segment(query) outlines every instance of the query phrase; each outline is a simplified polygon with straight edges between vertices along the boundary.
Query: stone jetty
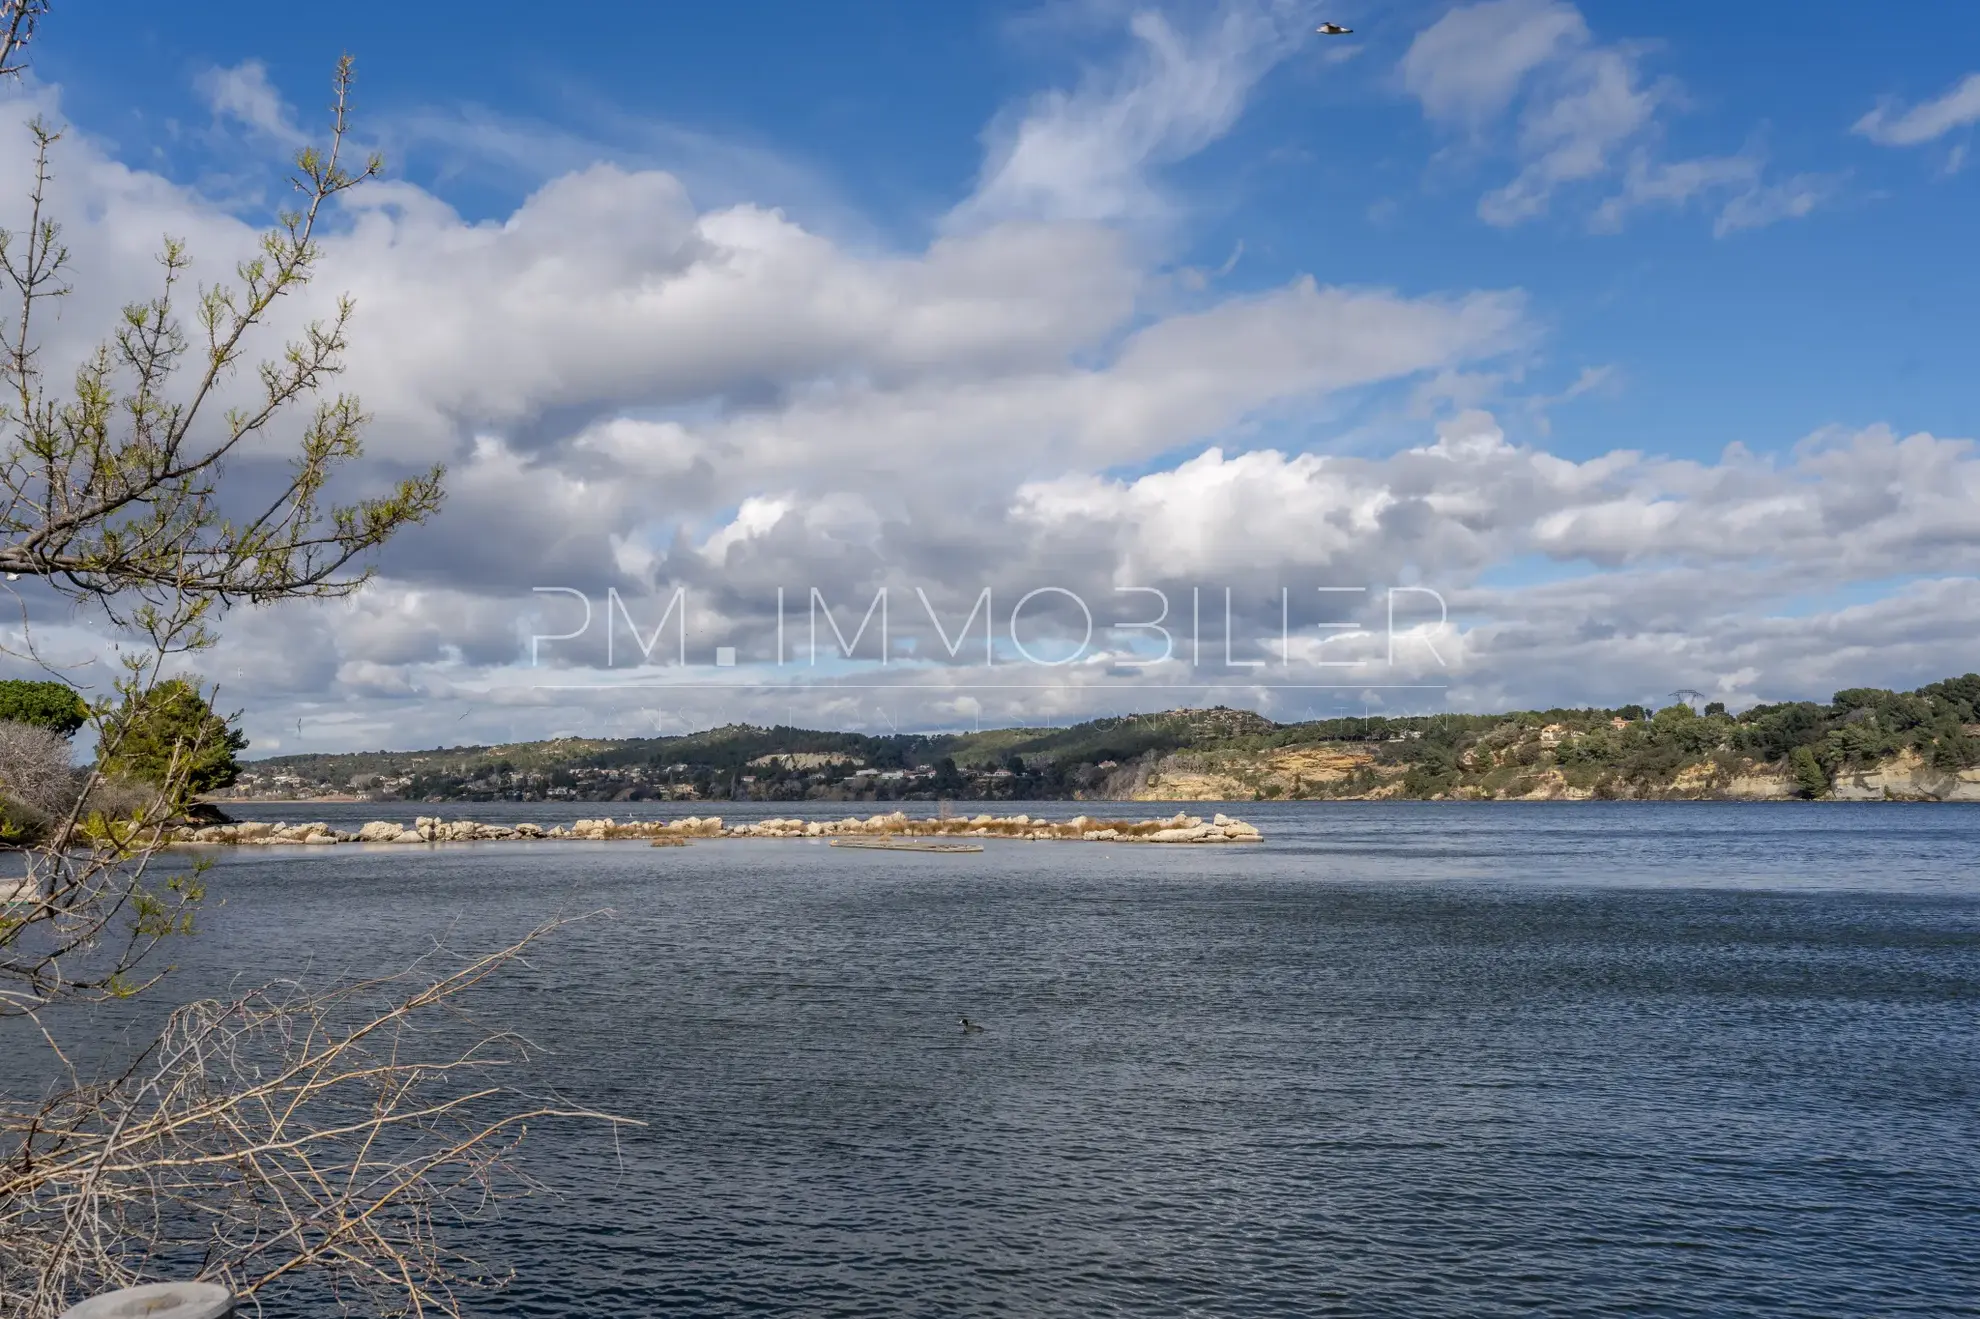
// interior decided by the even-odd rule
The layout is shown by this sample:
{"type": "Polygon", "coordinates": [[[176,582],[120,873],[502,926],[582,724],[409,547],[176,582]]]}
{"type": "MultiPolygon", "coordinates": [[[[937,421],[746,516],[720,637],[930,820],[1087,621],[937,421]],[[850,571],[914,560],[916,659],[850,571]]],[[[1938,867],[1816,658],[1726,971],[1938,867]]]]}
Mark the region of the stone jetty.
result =
{"type": "Polygon", "coordinates": [[[579,820],[568,826],[499,825],[421,816],[410,825],[386,821],[371,821],[352,833],[319,822],[299,824],[252,822],[174,829],[169,838],[179,844],[246,845],[431,844],[484,841],[597,841],[642,840],[661,845],[700,839],[793,839],[847,836],[999,838],[1119,843],[1204,844],[1260,841],[1258,828],[1220,813],[1208,820],[1180,813],[1166,819],[1108,820],[1085,816],[1062,821],[989,815],[914,818],[899,810],[888,814],[828,820],[777,818],[725,825],[720,816],[691,817],[670,821],[617,821],[611,818],[579,820]]]}

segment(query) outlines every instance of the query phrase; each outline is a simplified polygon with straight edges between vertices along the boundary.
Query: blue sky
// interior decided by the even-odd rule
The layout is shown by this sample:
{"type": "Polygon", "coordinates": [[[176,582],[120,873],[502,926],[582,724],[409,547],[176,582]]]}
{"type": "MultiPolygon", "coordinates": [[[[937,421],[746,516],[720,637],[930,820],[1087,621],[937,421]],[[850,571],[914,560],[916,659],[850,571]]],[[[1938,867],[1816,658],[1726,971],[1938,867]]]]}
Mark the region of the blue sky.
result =
{"type": "MultiPolygon", "coordinates": [[[[1980,9],[1930,5],[1884,21],[1849,3],[1583,5],[1598,39],[1642,43],[1648,75],[1682,84],[1659,129],[1670,156],[1722,155],[1753,146],[1779,175],[1826,175],[1833,192],[1808,218],[1717,239],[1698,209],[1637,212],[1619,233],[1591,233],[1576,207],[1507,230],[1480,223],[1474,207],[1490,162],[1462,159],[1396,82],[1395,62],[1440,5],[1317,7],[1357,25],[1355,37],[1292,54],[1265,78],[1232,132],[1167,175],[1185,216],[1168,238],[1175,261],[1217,267],[1242,243],[1229,287],[1271,287],[1296,273],[1405,290],[1518,287],[1532,294],[1545,337],[1532,385],[1556,393],[1588,367],[1613,367],[1615,383],[1554,416],[1553,442],[1565,452],[1598,452],[1622,440],[1669,453],[1708,456],[1731,441],[1773,449],[1829,423],[1980,433],[1980,397],[1967,376],[1980,351],[1980,265],[1970,239],[1980,224],[1980,170],[1944,168],[1971,128],[1924,148],[1891,151],[1849,131],[1882,97],[1929,100],[1963,77],[1980,42],[1980,9]]],[[[41,57],[42,75],[63,85],[68,111],[132,160],[192,178],[205,161],[185,135],[209,118],[195,90],[201,71],[254,58],[291,100],[307,106],[332,51],[359,55],[365,102],[402,175],[431,186],[471,218],[506,214],[543,176],[416,127],[437,118],[569,137],[572,151],[673,165],[704,175],[711,205],[742,189],[814,223],[878,243],[917,244],[972,187],[985,125],[1002,109],[1118,53],[1127,6],[952,4],[580,5],[546,19],[540,6],[509,3],[282,9],[225,0],[167,11],[131,0],[108,0],[68,15],[41,57]],[[704,156],[722,146],[745,148],[763,162],[716,167],[704,156]],[[719,144],[695,150],[668,142],[679,131],[719,144]]]]}
{"type": "MultiPolygon", "coordinates": [[[[359,57],[361,128],[417,202],[368,238],[359,214],[329,273],[393,312],[404,350],[353,363],[366,399],[381,399],[377,458],[450,457],[461,483],[440,535],[388,558],[380,601],[446,600],[448,623],[265,682],[281,710],[380,702],[336,737],[372,738],[395,700],[468,699],[514,669],[518,611],[544,577],[665,594],[726,556],[728,603],[711,606],[710,639],[759,637],[736,581],[784,582],[771,563],[835,564],[846,595],[926,580],[973,599],[985,545],[1024,544],[1031,573],[1175,581],[1236,572],[1264,599],[1287,573],[1437,583],[1463,602],[1471,668],[1452,677],[1458,701],[1601,699],[1603,663],[1628,698],[1685,684],[1747,700],[1938,675],[1974,648],[1943,614],[1972,587],[1974,542],[1958,516],[1978,434],[1980,163],[1970,159],[1979,108],[1980,9],[1918,6],[1898,20],[1840,4],[1409,3],[676,5],[290,7],[101,2],[60,12],[35,50],[35,78],[99,158],[180,184],[186,224],[224,246],[264,217],[295,124],[311,127],[336,52],[359,57]],[[802,249],[840,311],[892,289],[895,321],[819,358],[785,348],[785,327],[711,304],[704,321],[653,320],[651,351],[606,370],[602,346],[522,387],[511,373],[439,386],[413,372],[425,307],[441,325],[541,255],[523,220],[565,193],[584,196],[564,261],[627,254],[569,321],[545,302],[543,335],[611,315],[616,290],[687,288],[742,259],[802,249]],[[965,249],[967,279],[1010,290],[1011,339],[985,329],[976,292],[968,348],[919,289],[965,249]],[[1574,618],[1573,589],[1619,650],[1536,666],[1492,647],[1574,618]],[[1313,519],[1366,532],[1331,549],[1260,540],[1270,511],[1310,507],[1313,519]],[[859,434],[912,436],[949,471],[943,480],[904,475],[859,434]],[[421,242],[446,255],[508,235],[516,252],[442,282],[448,256],[396,267],[421,242]],[[749,342],[693,368],[718,385],[676,381],[684,341],[749,342]],[[644,255],[684,223],[724,259],[644,255]],[[1696,627],[1630,603],[1691,591],[1696,627]],[[576,508],[612,489],[610,513],[551,515],[552,491],[576,508]],[[505,519],[514,554],[490,552],[488,519],[505,519]],[[623,494],[634,473],[661,473],[644,503],[623,494]],[[1776,624],[1800,629],[1770,652],[1753,640],[1776,624]],[[1354,26],[1347,39],[1312,34],[1322,17],[1354,26]]],[[[275,634],[257,620],[241,629],[243,675],[275,634]]],[[[536,303],[505,302],[521,360],[536,303]]]]}

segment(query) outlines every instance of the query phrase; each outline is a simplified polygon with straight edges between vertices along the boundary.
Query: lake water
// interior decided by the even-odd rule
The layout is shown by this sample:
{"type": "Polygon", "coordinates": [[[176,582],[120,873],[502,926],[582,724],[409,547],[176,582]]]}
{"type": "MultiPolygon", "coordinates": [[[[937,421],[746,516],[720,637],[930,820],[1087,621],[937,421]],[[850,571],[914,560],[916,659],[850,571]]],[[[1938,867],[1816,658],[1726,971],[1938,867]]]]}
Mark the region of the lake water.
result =
{"type": "MultiPolygon", "coordinates": [[[[521,1271],[516,1286],[473,1307],[498,1316],[1019,1315],[1977,1314],[1980,1295],[1980,810],[1970,806],[1262,804],[1229,808],[1267,831],[1263,846],[1207,850],[994,842],[979,856],[885,854],[788,841],[233,850],[222,854],[203,937],[180,952],[188,986],[231,972],[379,970],[409,959],[443,931],[458,946],[492,946],[551,914],[610,906],[617,915],[568,928],[480,1000],[481,1011],[547,1046],[535,1081],[650,1124],[613,1144],[587,1126],[534,1131],[535,1167],[566,1194],[513,1207],[478,1243],[521,1271]]],[[[682,812],[679,807],[445,807],[488,821],[682,812]]],[[[244,807],[257,818],[360,820],[442,807],[244,807]]],[[[725,816],[833,815],[815,804],[727,808],[725,816]]],[[[1066,817],[1089,807],[1053,802],[1024,810],[1066,817]]]]}

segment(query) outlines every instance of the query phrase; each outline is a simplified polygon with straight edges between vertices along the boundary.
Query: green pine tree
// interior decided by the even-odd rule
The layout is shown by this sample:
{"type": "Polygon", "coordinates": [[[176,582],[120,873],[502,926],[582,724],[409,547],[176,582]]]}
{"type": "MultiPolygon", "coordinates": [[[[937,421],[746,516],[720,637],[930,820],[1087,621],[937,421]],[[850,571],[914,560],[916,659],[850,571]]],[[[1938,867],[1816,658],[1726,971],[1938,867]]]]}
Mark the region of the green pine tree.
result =
{"type": "Polygon", "coordinates": [[[101,764],[106,775],[174,788],[186,798],[230,786],[239,775],[236,754],[248,745],[247,739],[211,707],[195,680],[172,677],[127,702],[107,719],[103,744],[111,748],[101,764]]]}
{"type": "Polygon", "coordinates": [[[1820,797],[1829,791],[1830,779],[1811,747],[1804,744],[1795,748],[1789,757],[1789,767],[1795,783],[1797,796],[1809,799],[1820,797]]]}

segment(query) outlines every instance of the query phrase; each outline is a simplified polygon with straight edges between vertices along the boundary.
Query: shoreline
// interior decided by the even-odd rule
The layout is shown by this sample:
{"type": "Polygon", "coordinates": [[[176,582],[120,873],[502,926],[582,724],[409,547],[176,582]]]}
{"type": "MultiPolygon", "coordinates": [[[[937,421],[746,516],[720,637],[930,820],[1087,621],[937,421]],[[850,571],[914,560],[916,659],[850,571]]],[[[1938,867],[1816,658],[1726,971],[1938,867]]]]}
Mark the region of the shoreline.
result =
{"type": "Polygon", "coordinates": [[[584,819],[546,829],[533,823],[501,825],[423,815],[408,826],[385,820],[370,821],[352,833],[318,822],[295,824],[251,821],[225,825],[177,826],[165,838],[170,846],[265,846],[269,845],[428,844],[491,841],[644,841],[657,846],[680,845],[695,840],[754,838],[1004,838],[1038,841],[1150,844],[1224,844],[1262,841],[1257,827],[1219,812],[1208,821],[1180,811],[1168,818],[1132,820],[1079,816],[1063,821],[1032,819],[1029,814],[913,817],[899,811],[827,821],[778,817],[727,826],[720,816],[690,816],[675,820],[584,819]]]}
{"type": "MultiPolygon", "coordinates": [[[[1826,795],[1810,798],[1781,795],[1725,795],[1709,796],[1442,796],[1424,797],[1390,796],[1267,798],[1150,798],[1116,802],[1087,798],[1050,798],[1024,799],[1027,805],[1128,805],[1176,807],[1399,804],[1432,806],[1447,805],[1741,805],[1774,806],[1850,804],[1931,805],[1980,805],[1980,795],[1826,795]]],[[[230,806],[350,806],[371,801],[364,798],[315,797],[311,798],[197,798],[200,803],[225,811],[230,806]]],[[[506,808],[557,806],[666,806],[665,802],[534,802],[501,800],[481,802],[433,802],[405,803],[427,806],[458,804],[506,808]]],[[[702,802],[715,807],[803,807],[807,805],[836,806],[879,803],[819,802],[815,803],[745,799],[702,802]]]]}

